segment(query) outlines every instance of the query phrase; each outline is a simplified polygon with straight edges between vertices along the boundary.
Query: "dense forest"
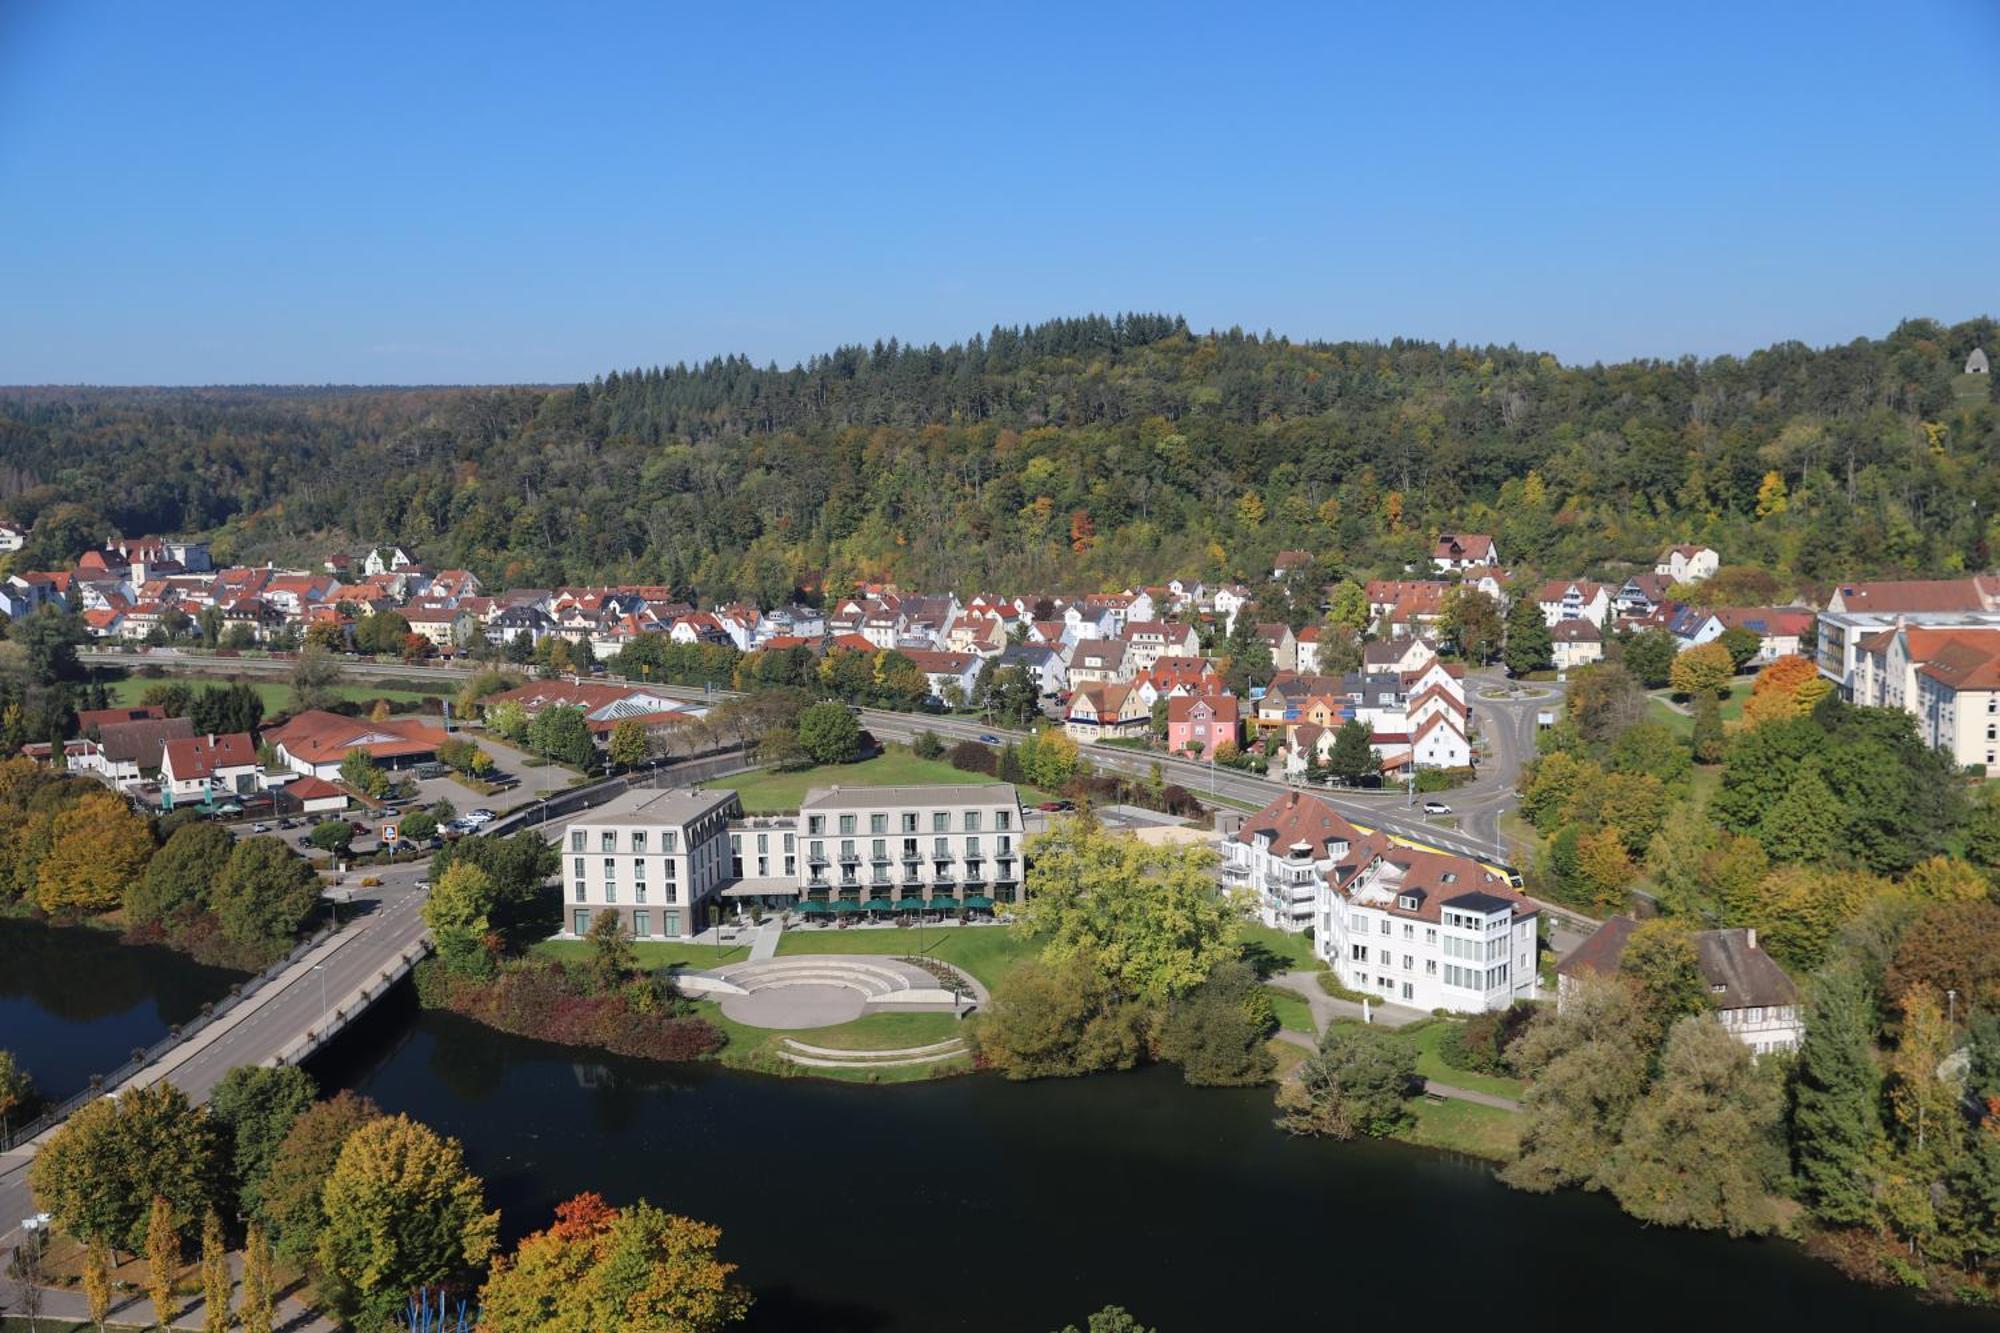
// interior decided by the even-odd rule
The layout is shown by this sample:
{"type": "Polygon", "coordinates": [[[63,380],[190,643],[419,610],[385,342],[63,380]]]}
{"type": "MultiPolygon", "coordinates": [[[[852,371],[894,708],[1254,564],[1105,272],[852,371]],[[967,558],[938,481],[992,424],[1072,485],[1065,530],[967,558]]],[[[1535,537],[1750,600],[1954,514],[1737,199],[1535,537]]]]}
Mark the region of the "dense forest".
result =
{"type": "Polygon", "coordinates": [[[104,531],[212,533],[219,558],[316,562],[330,549],[397,540],[436,566],[467,566],[500,585],[616,580],[663,582],[705,600],[760,599],[883,576],[913,587],[1093,590],[1176,576],[1258,578],[1279,549],[1308,548],[1326,569],[1385,576],[1422,557],[1440,528],[1496,532],[1506,560],[1530,573],[1619,573],[1674,540],[1701,540],[1799,586],[1856,574],[1939,573],[1988,566],[2000,519],[2000,419],[1991,378],[1959,374],[1974,345],[2000,352],[1994,321],[1907,321],[1887,337],[1818,350],[1789,342],[1745,356],[1568,367],[1530,350],[1421,343],[1304,343],[1236,330],[1196,335],[1181,318],[1133,314],[998,329],[955,346],[850,346],[786,370],[737,358],[613,373],[574,388],[0,390],[0,512],[41,525],[17,565],[55,564],[104,531]]]}

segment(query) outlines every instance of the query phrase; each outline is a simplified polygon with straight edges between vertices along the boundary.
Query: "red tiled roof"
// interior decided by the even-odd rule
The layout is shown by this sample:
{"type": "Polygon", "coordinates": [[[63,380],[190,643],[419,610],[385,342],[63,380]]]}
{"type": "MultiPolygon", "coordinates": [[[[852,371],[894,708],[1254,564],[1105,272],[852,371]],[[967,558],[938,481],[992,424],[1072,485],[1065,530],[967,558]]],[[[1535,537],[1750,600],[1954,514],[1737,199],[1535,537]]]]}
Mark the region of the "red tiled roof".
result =
{"type": "Polygon", "coordinates": [[[256,765],[256,746],[247,732],[230,734],[194,736],[168,740],[164,747],[163,768],[171,768],[175,779],[182,780],[211,777],[221,769],[256,765]]]}

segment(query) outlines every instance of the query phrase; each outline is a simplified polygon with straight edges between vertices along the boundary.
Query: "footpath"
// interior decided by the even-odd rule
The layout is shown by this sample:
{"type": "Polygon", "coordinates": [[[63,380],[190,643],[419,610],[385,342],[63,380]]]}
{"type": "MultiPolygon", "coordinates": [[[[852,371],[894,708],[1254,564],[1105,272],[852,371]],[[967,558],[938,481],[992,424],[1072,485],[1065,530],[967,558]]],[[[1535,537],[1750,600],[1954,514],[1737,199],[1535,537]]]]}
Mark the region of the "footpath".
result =
{"type": "MultiPolygon", "coordinates": [[[[89,1320],[87,1298],[80,1289],[41,1287],[35,1318],[48,1321],[50,1329],[93,1328],[89,1320]]],[[[274,1327],[281,1333],[338,1333],[339,1324],[306,1308],[295,1289],[279,1300],[274,1327]]],[[[122,1328],[157,1328],[150,1299],[143,1293],[116,1293],[106,1327],[122,1328]]],[[[199,1331],[205,1327],[206,1305],[198,1295],[184,1298],[184,1305],[174,1316],[170,1328],[199,1331]]],[[[21,1320],[30,1319],[30,1310],[17,1283],[0,1287],[0,1316],[21,1320]]],[[[232,1306],[240,1301],[241,1255],[232,1253],[232,1306]]]]}
{"type": "MultiPolygon", "coordinates": [[[[1317,1032],[1323,1032],[1336,1017],[1361,1020],[1394,1029],[1406,1026],[1428,1016],[1423,1011],[1387,1003],[1364,1006],[1359,1003],[1333,998],[1319,988],[1316,972],[1297,970],[1270,977],[1270,983],[1298,995],[1307,1002],[1317,1032]]],[[[1521,1103],[1512,1099],[1425,1079],[1426,1094],[1512,1112],[1521,1111],[1521,1103]]],[[[1307,1034],[1282,1029],[1277,1035],[1279,1039],[1308,1050],[1317,1050],[1317,1041],[1307,1034]]]]}

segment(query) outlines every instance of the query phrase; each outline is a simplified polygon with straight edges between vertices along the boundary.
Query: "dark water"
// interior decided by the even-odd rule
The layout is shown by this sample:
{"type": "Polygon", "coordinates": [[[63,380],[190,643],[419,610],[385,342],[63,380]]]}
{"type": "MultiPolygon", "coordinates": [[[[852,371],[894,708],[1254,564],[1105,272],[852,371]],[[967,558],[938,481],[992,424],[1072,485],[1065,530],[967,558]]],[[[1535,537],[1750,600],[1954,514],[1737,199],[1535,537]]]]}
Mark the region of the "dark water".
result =
{"type": "Polygon", "coordinates": [[[1847,1282],[1790,1246],[1641,1228],[1597,1196],[1529,1196],[1499,1186],[1485,1166],[1399,1145],[1295,1140],[1272,1129],[1269,1092],[1188,1090],[1171,1070],[1020,1086],[985,1077],[876,1089],[603,1059],[504,1036],[448,1015],[417,1013],[405,995],[327,1050],[316,1072],[460,1138],[502,1212],[507,1240],[546,1224],[553,1203],[587,1188],[618,1202],[639,1197],[722,1226],[724,1252],[760,1296],[753,1329],[1046,1332],[1115,1300],[1168,1333],[1202,1330],[1413,1327],[1459,1330],[1679,1329],[1956,1330],[2000,1327],[1995,1317],[1938,1308],[1847,1282]]]}
{"type": "Polygon", "coordinates": [[[86,1087],[91,1073],[106,1073],[126,1061],[134,1048],[147,1046],[165,1036],[169,1027],[195,1018],[204,1003],[220,999],[243,974],[202,965],[166,948],[125,946],[111,933],[82,927],[55,927],[18,919],[0,918],[0,1049],[9,1049],[32,1075],[42,1096],[58,1100],[86,1087]]]}

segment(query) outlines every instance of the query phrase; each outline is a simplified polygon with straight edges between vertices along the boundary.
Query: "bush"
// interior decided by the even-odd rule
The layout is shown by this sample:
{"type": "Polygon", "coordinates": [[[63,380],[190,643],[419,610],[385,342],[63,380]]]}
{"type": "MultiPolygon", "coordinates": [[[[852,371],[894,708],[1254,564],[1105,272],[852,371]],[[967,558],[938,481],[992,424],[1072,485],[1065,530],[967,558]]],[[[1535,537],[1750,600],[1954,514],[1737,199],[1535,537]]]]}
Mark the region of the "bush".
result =
{"type": "MultiPolygon", "coordinates": [[[[418,969],[418,994],[427,1006],[447,1009],[505,1032],[563,1045],[599,1048],[614,1054],[671,1062],[685,1062],[711,1055],[726,1043],[722,1032],[704,1019],[674,1012],[662,1017],[662,996],[656,990],[636,1007],[630,986],[604,994],[590,994],[587,977],[572,974],[559,963],[530,960],[508,965],[493,979],[485,981],[454,975],[440,964],[427,963],[418,969]]],[[[674,1010],[681,1008],[676,997],[663,1001],[674,1010]]]]}
{"type": "Polygon", "coordinates": [[[955,769],[992,776],[997,773],[998,757],[993,750],[978,742],[967,740],[955,744],[949,752],[948,761],[955,769]]]}
{"type": "Polygon", "coordinates": [[[926,730],[917,734],[911,741],[911,750],[916,757],[928,760],[935,760],[945,752],[943,740],[933,732],[926,730]]]}
{"type": "Polygon", "coordinates": [[[1529,1001],[1518,1001],[1508,1009],[1481,1013],[1451,1027],[1439,1045],[1439,1055],[1448,1066],[1465,1071],[1500,1076],[1514,1076],[1516,1072],[1509,1057],[1509,1049],[1535,1015],[1535,1006],[1529,1001]]]}
{"type": "Polygon", "coordinates": [[[1476,776],[1474,770],[1468,768],[1424,769],[1417,772],[1414,783],[1416,791],[1426,793],[1447,791],[1468,783],[1476,776]]]}
{"type": "Polygon", "coordinates": [[[1341,982],[1337,973],[1331,970],[1321,970],[1316,973],[1316,981],[1322,991],[1330,997],[1355,1003],[1368,1002],[1379,1004],[1383,1002],[1381,997],[1349,988],[1341,982]]]}

